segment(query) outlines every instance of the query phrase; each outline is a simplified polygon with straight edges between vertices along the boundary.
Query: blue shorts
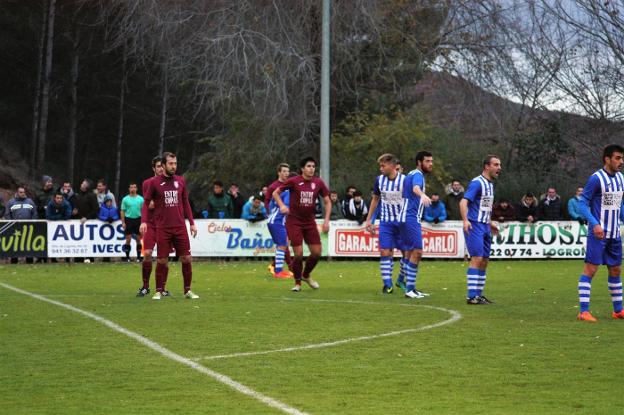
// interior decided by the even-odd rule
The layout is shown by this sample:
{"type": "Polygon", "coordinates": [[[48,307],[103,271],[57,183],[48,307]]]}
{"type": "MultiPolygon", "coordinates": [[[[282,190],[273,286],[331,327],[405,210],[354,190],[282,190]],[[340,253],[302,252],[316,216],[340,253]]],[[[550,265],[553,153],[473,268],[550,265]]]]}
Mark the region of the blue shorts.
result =
{"type": "Polygon", "coordinates": [[[409,221],[400,224],[400,233],[401,239],[403,246],[403,250],[411,251],[412,250],[423,250],[422,236],[422,232],[421,223],[414,221],[409,221]]]}
{"type": "Polygon", "coordinates": [[[622,262],[622,243],[621,238],[613,239],[604,239],[600,240],[595,238],[592,232],[590,232],[587,237],[587,242],[585,262],[596,265],[620,266],[622,262]]]}
{"type": "Polygon", "coordinates": [[[269,231],[276,246],[288,246],[288,240],[286,228],[283,224],[279,223],[272,223],[274,224],[269,223],[268,226],[269,231]]]}
{"type": "Polygon", "coordinates": [[[464,231],[465,241],[470,257],[478,257],[489,258],[492,240],[490,224],[470,221],[472,228],[468,234],[464,231]]]}
{"type": "Polygon", "coordinates": [[[400,224],[391,222],[382,222],[379,226],[379,249],[396,249],[403,250],[403,246],[400,231],[400,224]]]}

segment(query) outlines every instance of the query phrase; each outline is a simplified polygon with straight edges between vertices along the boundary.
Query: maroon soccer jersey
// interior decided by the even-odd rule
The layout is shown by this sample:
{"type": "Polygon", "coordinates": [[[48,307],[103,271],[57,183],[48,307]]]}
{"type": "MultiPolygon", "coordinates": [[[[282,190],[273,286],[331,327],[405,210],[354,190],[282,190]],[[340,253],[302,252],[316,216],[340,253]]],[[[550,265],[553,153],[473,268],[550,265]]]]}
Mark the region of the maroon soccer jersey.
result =
{"type": "Polygon", "coordinates": [[[323,197],[329,196],[329,190],[323,181],[319,178],[314,176],[309,180],[304,179],[303,176],[296,176],[289,179],[279,187],[281,190],[290,190],[290,207],[289,220],[295,219],[300,222],[315,222],[315,207],[317,198],[319,194],[323,197]]]}
{"type": "MultiPolygon", "coordinates": [[[[144,215],[142,211],[142,218],[146,219],[141,221],[144,222],[150,227],[155,228],[156,226],[154,218],[154,209],[149,209],[149,205],[148,207],[146,215],[145,213],[144,215]]],[[[142,188],[142,194],[145,195],[147,194],[149,188],[149,184],[148,182],[153,179],[153,177],[143,181],[142,188]]]]}
{"type": "Polygon", "coordinates": [[[273,192],[280,187],[283,183],[278,180],[276,180],[272,183],[271,183],[267,190],[265,194],[265,198],[264,202],[267,213],[270,214],[270,203],[273,197],[273,192]]]}
{"type": "MultiPolygon", "coordinates": [[[[155,177],[146,181],[147,185],[147,189],[144,193],[144,203],[141,216],[147,218],[147,208],[152,200],[154,201],[154,219],[157,229],[166,228],[185,227],[185,215],[192,226],[194,222],[188,198],[188,194],[184,177],[176,175],[169,177],[163,175],[155,177]]],[[[141,221],[146,223],[146,219],[141,221]]]]}

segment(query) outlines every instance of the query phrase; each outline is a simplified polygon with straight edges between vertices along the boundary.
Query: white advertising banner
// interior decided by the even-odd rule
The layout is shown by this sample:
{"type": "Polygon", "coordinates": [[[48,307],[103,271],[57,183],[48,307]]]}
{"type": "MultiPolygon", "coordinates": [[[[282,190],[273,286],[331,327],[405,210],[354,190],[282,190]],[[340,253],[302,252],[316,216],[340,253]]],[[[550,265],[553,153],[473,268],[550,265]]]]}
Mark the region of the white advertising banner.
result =
{"type": "MultiPolygon", "coordinates": [[[[341,220],[332,222],[329,235],[329,256],[360,257],[374,257],[379,256],[378,234],[372,235],[366,231],[364,227],[352,221],[341,220]]],[[[463,258],[465,250],[461,222],[450,221],[437,224],[423,223],[422,229],[423,233],[423,257],[428,258],[463,258]]],[[[394,256],[399,256],[400,252],[396,250],[394,256]]]]}
{"type": "MultiPolygon", "coordinates": [[[[48,257],[121,257],[125,256],[123,249],[125,242],[124,232],[120,221],[109,223],[96,220],[89,220],[82,224],[78,219],[68,221],[48,221],[48,257]]],[[[135,252],[135,244],[132,240],[131,254],[134,258],[135,252]]]]}

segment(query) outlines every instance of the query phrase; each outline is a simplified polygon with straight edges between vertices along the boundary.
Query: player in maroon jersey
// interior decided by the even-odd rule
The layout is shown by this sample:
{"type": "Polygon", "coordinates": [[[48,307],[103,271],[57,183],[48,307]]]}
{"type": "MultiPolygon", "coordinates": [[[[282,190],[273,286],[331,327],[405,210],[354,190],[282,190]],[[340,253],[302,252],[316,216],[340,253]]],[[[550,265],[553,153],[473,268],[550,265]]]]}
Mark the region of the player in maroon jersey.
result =
{"type": "Polygon", "coordinates": [[[147,229],[148,207],[153,200],[154,206],[154,217],[156,225],[157,262],[156,271],[156,293],[152,298],[158,300],[163,296],[164,286],[167,279],[168,269],[168,257],[174,247],[182,265],[182,271],[184,283],[184,294],[186,298],[195,299],[199,297],[191,291],[192,272],[190,244],[185,222],[185,217],[189,220],[191,234],[194,238],[197,234],[197,228],[194,222],[188,198],[188,192],[184,178],[175,174],[177,167],[177,159],[174,153],[164,152],[162,159],[164,170],[163,174],[148,180],[144,195],[144,201],[142,216],[141,232],[144,233],[147,229]]]}
{"type": "MultiPolygon", "coordinates": [[[[156,243],[156,227],[153,216],[153,210],[154,206],[153,201],[148,208],[146,221],[147,225],[146,230],[142,235],[143,249],[142,274],[143,286],[137,291],[137,297],[142,297],[150,293],[149,284],[152,268],[152,255],[153,249],[156,243]]],[[[152,168],[154,175],[153,177],[144,181],[142,185],[142,194],[145,194],[148,187],[147,182],[154,177],[162,175],[164,170],[160,156],[152,158],[152,168]]]]}
{"type": "MultiPolygon", "coordinates": [[[[278,179],[271,183],[268,187],[264,195],[264,202],[266,210],[270,216],[271,219],[272,213],[270,204],[273,199],[272,195],[274,191],[287,181],[290,175],[290,166],[286,163],[280,163],[277,168],[278,179]]],[[[283,245],[279,245],[279,243],[274,237],[274,242],[279,246],[276,246],[276,256],[278,255],[278,251],[281,250],[284,252],[284,261],[290,269],[291,265],[291,260],[290,251],[287,244],[283,245]]],[[[275,276],[275,264],[276,260],[275,256],[268,268],[271,275],[275,276]]],[[[282,275],[288,275],[289,271],[283,271],[282,275]]],[[[291,277],[292,273],[290,273],[291,277]]]]}
{"type": "Polygon", "coordinates": [[[305,281],[311,288],[319,289],[319,284],[310,276],[322,253],[321,241],[315,219],[315,210],[316,200],[319,195],[323,198],[325,213],[322,229],[325,234],[329,231],[329,223],[331,211],[331,201],[329,197],[329,190],[324,182],[319,178],[315,176],[316,162],[314,158],[308,157],[300,162],[301,175],[290,178],[272,193],[283,214],[287,214],[286,225],[287,233],[294,251],[294,256],[291,269],[294,274],[296,284],[291,290],[297,292],[301,290],[301,280],[305,281]],[[285,205],[280,196],[284,190],[290,190],[290,208],[285,205]],[[303,244],[304,240],[308,246],[310,253],[303,267],[303,244]]]}

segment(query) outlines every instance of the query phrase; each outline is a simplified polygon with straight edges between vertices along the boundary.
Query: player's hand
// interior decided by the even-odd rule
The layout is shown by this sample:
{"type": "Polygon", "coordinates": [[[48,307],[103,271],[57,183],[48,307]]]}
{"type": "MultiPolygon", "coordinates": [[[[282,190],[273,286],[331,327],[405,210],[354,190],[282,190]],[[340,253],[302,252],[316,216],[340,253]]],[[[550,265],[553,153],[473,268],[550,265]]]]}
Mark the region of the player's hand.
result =
{"type": "Polygon", "coordinates": [[[499,229],[498,224],[494,223],[491,223],[490,225],[493,236],[497,236],[499,233],[499,229]]]}
{"type": "Polygon", "coordinates": [[[323,233],[328,233],[330,228],[330,223],[326,221],[326,222],[323,223],[322,228],[323,233]]]}
{"type": "Polygon", "coordinates": [[[600,224],[596,224],[593,228],[593,233],[596,238],[600,240],[604,238],[604,231],[600,224]]]}
{"type": "Polygon", "coordinates": [[[147,228],[147,224],[145,223],[141,223],[139,230],[142,235],[145,235],[147,228]]]}
{"type": "Polygon", "coordinates": [[[430,206],[431,204],[431,200],[427,195],[423,193],[420,198],[421,203],[426,207],[430,206]]]}
{"type": "Polygon", "coordinates": [[[195,238],[196,237],[198,232],[197,228],[198,227],[194,224],[190,226],[190,231],[193,238],[195,238]]]}
{"type": "Polygon", "coordinates": [[[87,220],[87,218],[86,217],[82,217],[80,220],[81,224],[84,224],[87,220]]]}
{"type": "Polygon", "coordinates": [[[470,222],[468,221],[464,221],[463,225],[463,229],[465,233],[470,233],[472,226],[470,222]]]}
{"type": "Polygon", "coordinates": [[[283,214],[289,214],[289,207],[288,207],[284,205],[285,206],[280,207],[280,212],[283,214]]]}
{"type": "Polygon", "coordinates": [[[149,204],[148,209],[154,209],[155,207],[154,201],[152,199],[149,204]]]}
{"type": "Polygon", "coordinates": [[[376,231],[375,226],[371,223],[367,221],[365,225],[365,227],[366,231],[370,233],[371,235],[375,235],[376,231]]]}

